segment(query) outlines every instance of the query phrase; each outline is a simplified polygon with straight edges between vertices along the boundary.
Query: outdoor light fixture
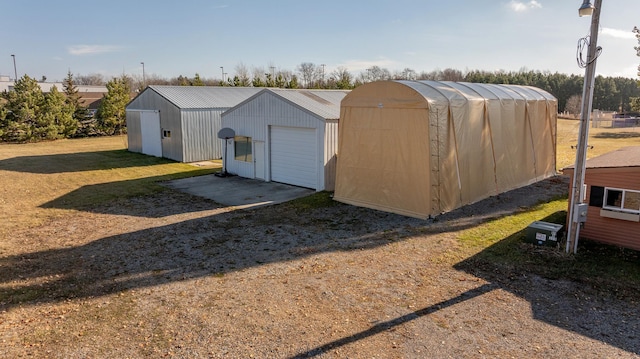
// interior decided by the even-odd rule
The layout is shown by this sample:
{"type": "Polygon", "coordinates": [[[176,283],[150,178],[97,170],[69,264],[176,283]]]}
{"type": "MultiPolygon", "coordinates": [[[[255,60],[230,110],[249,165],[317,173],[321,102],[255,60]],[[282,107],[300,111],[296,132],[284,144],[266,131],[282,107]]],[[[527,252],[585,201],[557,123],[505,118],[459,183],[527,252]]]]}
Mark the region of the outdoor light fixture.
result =
{"type": "Polygon", "coordinates": [[[590,16],[594,13],[595,8],[593,4],[591,4],[590,0],[584,0],[583,3],[579,9],[579,16],[581,17],[586,16],[590,16]]]}
{"type": "Polygon", "coordinates": [[[15,54],[11,54],[12,59],[13,57],[14,73],[14,82],[15,84],[18,80],[17,75],[16,63],[15,54]]]}
{"type": "Polygon", "coordinates": [[[581,39],[578,47],[580,52],[581,44],[588,43],[587,59],[583,63],[581,54],[577,56],[579,65],[585,68],[584,84],[583,89],[579,132],[577,149],[572,181],[569,206],[566,251],[568,253],[576,253],[581,226],[586,222],[587,206],[585,202],[586,187],[585,183],[586,161],[586,153],[588,146],[588,139],[589,125],[592,109],[596,61],[601,51],[597,44],[599,22],[602,0],[595,0],[595,6],[585,0],[579,10],[579,16],[592,15],[590,34],[588,38],[581,39]]]}
{"type": "Polygon", "coordinates": [[[145,66],[144,62],[140,62],[140,63],[142,66],[143,83],[143,87],[147,86],[146,85],[145,67],[145,66]]]}

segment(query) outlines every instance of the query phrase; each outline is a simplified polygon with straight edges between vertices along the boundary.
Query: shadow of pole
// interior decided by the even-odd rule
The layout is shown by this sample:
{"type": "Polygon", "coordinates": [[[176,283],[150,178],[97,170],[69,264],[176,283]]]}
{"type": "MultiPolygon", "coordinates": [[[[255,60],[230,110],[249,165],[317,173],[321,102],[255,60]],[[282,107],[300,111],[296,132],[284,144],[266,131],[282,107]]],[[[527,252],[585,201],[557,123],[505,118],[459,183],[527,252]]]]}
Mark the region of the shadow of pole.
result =
{"type": "Polygon", "coordinates": [[[478,287],[462,293],[456,297],[443,301],[416,311],[388,321],[380,323],[364,331],[337,340],[312,349],[302,353],[297,354],[291,359],[313,357],[321,355],[335,349],[358,341],[375,335],[414,320],[454,305],[477,297],[487,293],[499,287],[491,282],[478,287]]]}

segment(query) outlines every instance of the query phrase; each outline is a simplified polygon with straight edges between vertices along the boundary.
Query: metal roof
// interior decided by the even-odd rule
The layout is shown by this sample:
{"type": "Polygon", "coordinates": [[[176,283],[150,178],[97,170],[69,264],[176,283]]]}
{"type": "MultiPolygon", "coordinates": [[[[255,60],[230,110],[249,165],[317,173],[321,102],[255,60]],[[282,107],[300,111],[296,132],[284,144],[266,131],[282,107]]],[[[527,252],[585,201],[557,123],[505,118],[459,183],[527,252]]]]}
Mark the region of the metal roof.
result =
{"type": "Polygon", "coordinates": [[[351,91],[345,90],[321,90],[299,89],[288,89],[270,88],[266,90],[279,96],[303,109],[308,111],[324,119],[339,119],[340,115],[340,106],[341,100],[351,91]]]}
{"type": "Polygon", "coordinates": [[[151,85],[145,91],[151,90],[157,93],[180,109],[202,109],[225,108],[231,108],[262,90],[262,88],[240,87],[202,86],[163,86],[151,85]]]}

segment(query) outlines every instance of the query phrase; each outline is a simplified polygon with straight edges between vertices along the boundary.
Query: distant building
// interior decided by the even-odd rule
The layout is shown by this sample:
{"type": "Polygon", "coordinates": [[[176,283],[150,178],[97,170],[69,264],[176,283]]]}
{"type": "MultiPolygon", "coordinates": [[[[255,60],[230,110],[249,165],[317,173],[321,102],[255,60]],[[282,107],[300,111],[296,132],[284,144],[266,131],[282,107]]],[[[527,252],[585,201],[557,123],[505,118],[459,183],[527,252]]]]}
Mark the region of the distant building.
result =
{"type": "MultiPolygon", "coordinates": [[[[95,114],[96,111],[103,97],[108,91],[105,86],[76,85],[80,99],[81,105],[87,108],[91,114],[95,114]]],[[[0,92],[9,91],[14,91],[15,82],[10,80],[9,76],[0,75],[0,92]]],[[[59,91],[63,91],[63,84],[60,82],[37,82],[43,93],[49,93],[54,85],[59,91]]]]}

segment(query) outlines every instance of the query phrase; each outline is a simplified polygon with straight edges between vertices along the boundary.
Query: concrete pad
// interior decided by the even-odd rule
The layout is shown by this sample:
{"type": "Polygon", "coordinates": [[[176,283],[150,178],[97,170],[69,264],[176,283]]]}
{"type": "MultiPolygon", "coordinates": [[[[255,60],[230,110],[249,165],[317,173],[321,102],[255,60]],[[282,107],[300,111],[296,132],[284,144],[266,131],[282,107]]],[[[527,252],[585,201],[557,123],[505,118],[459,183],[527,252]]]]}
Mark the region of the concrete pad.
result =
{"type": "Polygon", "coordinates": [[[249,179],[237,176],[220,177],[213,175],[205,175],[194,177],[169,181],[162,184],[166,187],[198,196],[210,199],[220,204],[240,208],[247,208],[275,204],[306,196],[315,193],[314,190],[295,186],[272,182],[267,182],[259,180],[249,179]]]}

